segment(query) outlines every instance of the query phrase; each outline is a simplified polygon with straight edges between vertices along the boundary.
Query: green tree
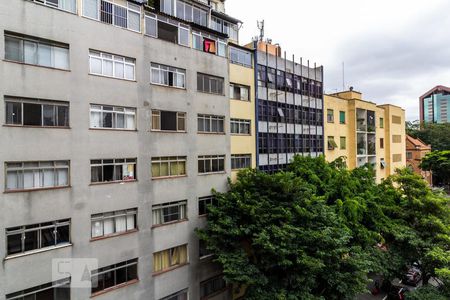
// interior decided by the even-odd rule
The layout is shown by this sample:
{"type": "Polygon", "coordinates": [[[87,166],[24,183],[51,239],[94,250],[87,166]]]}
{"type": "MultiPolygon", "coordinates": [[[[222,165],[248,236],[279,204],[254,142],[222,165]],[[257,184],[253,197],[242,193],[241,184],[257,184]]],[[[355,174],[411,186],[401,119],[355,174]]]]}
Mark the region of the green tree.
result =
{"type": "Polygon", "coordinates": [[[441,151],[446,150],[450,150],[450,123],[439,124],[429,123],[425,123],[420,130],[412,123],[409,127],[407,123],[407,133],[416,138],[418,138],[428,144],[431,144],[433,150],[441,151]]]}
{"type": "Polygon", "coordinates": [[[423,158],[420,166],[423,170],[432,171],[434,179],[434,183],[439,186],[443,186],[449,189],[450,183],[450,149],[445,151],[434,151],[428,154],[423,158]]]}

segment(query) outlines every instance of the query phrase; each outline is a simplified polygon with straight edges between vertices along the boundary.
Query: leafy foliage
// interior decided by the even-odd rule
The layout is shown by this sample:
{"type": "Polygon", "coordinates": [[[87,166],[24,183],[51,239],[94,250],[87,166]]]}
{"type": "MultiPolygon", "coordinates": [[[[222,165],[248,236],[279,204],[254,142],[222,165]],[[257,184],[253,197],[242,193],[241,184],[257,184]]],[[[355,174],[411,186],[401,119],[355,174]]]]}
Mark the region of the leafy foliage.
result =
{"type": "Polygon", "coordinates": [[[423,264],[427,277],[442,275],[450,267],[449,256],[450,226],[449,199],[432,192],[421,178],[405,169],[390,177],[378,186],[375,182],[373,170],[367,167],[350,171],[345,168],[342,159],[330,164],[323,158],[295,157],[288,171],[270,175],[252,170],[245,170],[239,174],[237,182],[230,184],[230,192],[216,195],[219,203],[216,207],[209,207],[208,224],[206,228],[198,231],[200,238],[206,241],[209,249],[216,255],[216,261],[222,265],[225,279],[234,285],[246,287],[245,299],[351,299],[366,289],[369,272],[381,273],[390,278],[399,277],[407,264],[419,261],[423,264]]]}
{"type": "Polygon", "coordinates": [[[422,160],[421,167],[423,170],[432,171],[433,173],[435,183],[439,186],[450,187],[450,150],[445,151],[434,151],[426,155],[422,160]]]}
{"type": "Polygon", "coordinates": [[[423,128],[418,128],[417,122],[413,122],[409,124],[407,122],[407,133],[415,138],[419,138],[427,144],[431,144],[433,150],[440,151],[446,150],[450,150],[450,123],[441,124],[427,123],[423,124],[423,128]]]}

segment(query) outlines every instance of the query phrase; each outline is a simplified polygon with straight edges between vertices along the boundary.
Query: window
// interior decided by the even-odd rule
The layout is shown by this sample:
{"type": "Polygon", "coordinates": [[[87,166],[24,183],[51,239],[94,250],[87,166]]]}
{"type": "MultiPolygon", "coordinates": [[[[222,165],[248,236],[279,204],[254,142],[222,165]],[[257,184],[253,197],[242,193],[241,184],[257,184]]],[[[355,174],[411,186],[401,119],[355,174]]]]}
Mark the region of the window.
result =
{"type": "Polygon", "coordinates": [[[201,133],[225,133],[224,125],[225,117],[223,116],[207,115],[199,114],[198,117],[198,132],[201,133]]]}
{"type": "Polygon", "coordinates": [[[392,123],[395,124],[402,124],[402,123],[401,119],[402,120],[401,116],[397,116],[393,115],[392,118],[392,123]]]}
{"type": "Polygon", "coordinates": [[[146,25],[145,34],[155,38],[159,38],[173,43],[177,43],[184,46],[189,47],[190,27],[174,20],[168,18],[164,16],[159,16],[150,13],[145,15],[145,27],[146,25]]]}
{"type": "Polygon", "coordinates": [[[380,167],[381,169],[385,169],[387,165],[383,157],[382,159],[381,157],[380,162],[380,167]]]}
{"type": "Polygon", "coordinates": [[[115,129],[136,130],[136,108],[128,108],[122,107],[91,104],[90,107],[90,128],[115,129]]]}
{"type": "Polygon", "coordinates": [[[230,59],[231,63],[238,64],[247,67],[252,68],[253,64],[252,63],[252,53],[249,51],[233,47],[229,47],[230,51],[230,59]]]}
{"type": "Polygon", "coordinates": [[[182,201],[174,202],[156,205],[153,205],[152,209],[153,213],[153,225],[158,225],[170,223],[179,221],[183,220],[187,220],[187,199],[182,201]]]}
{"type": "Polygon", "coordinates": [[[89,53],[90,70],[90,74],[98,75],[115,78],[129,80],[135,80],[135,59],[131,58],[108,53],[100,52],[101,51],[90,50],[89,53]]]}
{"type": "Polygon", "coordinates": [[[206,299],[210,296],[226,289],[226,283],[221,275],[216,277],[212,278],[200,283],[200,299],[206,299]]]}
{"type": "Polygon", "coordinates": [[[341,111],[340,110],[339,115],[340,124],[345,124],[346,122],[346,116],[345,111],[341,111]]]}
{"type": "Polygon", "coordinates": [[[11,293],[6,295],[6,300],[38,300],[51,299],[66,300],[70,300],[70,282],[71,282],[70,278],[64,279],[41,285],[30,288],[17,292],[11,293]]]}
{"type": "Polygon", "coordinates": [[[393,154],[393,162],[401,162],[402,160],[402,154],[393,154]]]}
{"type": "Polygon", "coordinates": [[[408,151],[406,153],[406,159],[410,160],[411,159],[413,158],[412,152],[408,151]]]}
{"type": "Polygon", "coordinates": [[[186,113],[182,112],[162,111],[156,110],[152,110],[152,131],[161,131],[182,132],[186,132],[186,113]]]}
{"type": "Polygon", "coordinates": [[[132,209],[123,210],[105,213],[95,214],[91,216],[91,236],[93,239],[107,236],[111,236],[136,230],[137,228],[137,208],[132,209]]]}
{"type": "Polygon", "coordinates": [[[186,164],[187,156],[181,157],[173,156],[175,157],[156,157],[152,158],[152,178],[170,177],[185,176],[186,174],[186,164]]]}
{"type": "Polygon", "coordinates": [[[39,189],[57,187],[65,187],[69,186],[69,173],[70,165],[69,161],[42,161],[38,162],[6,162],[6,191],[39,189]]]}
{"type": "Polygon", "coordinates": [[[218,39],[217,44],[217,55],[223,57],[227,57],[227,45],[226,41],[218,39]]]}
{"type": "Polygon", "coordinates": [[[95,19],[107,24],[112,24],[112,25],[138,32],[140,32],[141,8],[139,5],[127,2],[127,6],[117,5],[119,4],[114,4],[108,1],[100,0],[83,0],[83,16],[95,19]]]}
{"type": "Polygon", "coordinates": [[[46,248],[50,248],[70,244],[70,219],[62,220],[30,225],[25,225],[6,229],[7,251],[7,256],[12,255],[19,254],[46,248]]]}
{"type": "Polygon", "coordinates": [[[5,60],[8,60],[22,63],[47,67],[68,70],[69,68],[69,45],[52,41],[44,40],[39,38],[26,36],[23,35],[5,32],[5,60]]]}
{"type": "Polygon", "coordinates": [[[117,182],[132,181],[136,180],[136,166],[137,158],[129,158],[127,159],[105,159],[91,160],[91,183],[113,182],[117,182]]]}
{"type": "Polygon", "coordinates": [[[232,119],[230,120],[231,134],[246,135],[251,135],[251,120],[236,119],[232,119]]]}
{"type": "Polygon", "coordinates": [[[335,148],[339,148],[338,147],[334,139],[334,136],[328,136],[328,150],[334,150],[335,148]]]}
{"type": "Polygon", "coordinates": [[[163,271],[171,269],[175,267],[183,265],[188,263],[187,245],[184,245],[157,252],[153,254],[153,271],[154,273],[163,271]]]}
{"type": "Polygon", "coordinates": [[[334,110],[330,109],[327,109],[327,122],[330,123],[334,123],[334,110]]]}
{"type": "Polygon", "coordinates": [[[231,166],[232,170],[243,169],[247,168],[251,168],[251,154],[235,154],[231,155],[231,166]]]}
{"type": "Polygon", "coordinates": [[[379,120],[380,124],[380,128],[384,128],[384,118],[380,118],[379,120]]]}
{"type": "Polygon", "coordinates": [[[380,148],[383,149],[384,149],[384,138],[380,138],[380,148]]]}
{"type": "Polygon", "coordinates": [[[393,143],[401,143],[402,141],[402,136],[400,135],[392,135],[392,139],[393,143]]]}
{"type": "Polygon", "coordinates": [[[346,148],[346,137],[340,137],[340,148],[341,150],[345,150],[346,148]]]}
{"type": "Polygon", "coordinates": [[[76,13],[76,0],[33,0],[34,2],[43,4],[51,7],[56,8],[67,11],[72,13],[76,13]]]}
{"type": "Polygon", "coordinates": [[[178,43],[178,25],[179,23],[173,20],[165,18],[166,17],[159,17],[158,20],[158,24],[157,22],[158,28],[157,30],[158,34],[158,38],[172,43],[178,43]]]}
{"type": "Polygon", "coordinates": [[[11,125],[47,127],[69,127],[69,103],[65,102],[50,101],[44,100],[19,98],[5,97],[6,124],[11,125]]]}
{"type": "Polygon", "coordinates": [[[136,258],[130,260],[98,269],[91,272],[92,291],[92,296],[102,291],[108,290],[119,286],[123,286],[127,283],[133,282],[138,280],[138,259],[136,258]]]}
{"type": "Polygon", "coordinates": [[[230,83],[230,98],[233,99],[237,100],[250,101],[250,88],[249,86],[245,86],[232,83],[230,83]]]}
{"type": "Polygon", "coordinates": [[[200,259],[204,259],[213,255],[213,254],[207,247],[206,241],[200,239],[199,242],[199,257],[200,259]]]}
{"type": "Polygon", "coordinates": [[[200,197],[198,202],[199,206],[199,214],[200,216],[205,215],[208,213],[208,208],[210,205],[215,206],[217,206],[217,199],[213,196],[207,196],[203,197],[200,197]]]}
{"type": "Polygon", "coordinates": [[[224,91],[223,89],[224,83],[224,79],[222,78],[204,74],[198,73],[197,74],[197,90],[200,92],[210,93],[214,94],[223,95],[224,91]]]}
{"type": "Polygon", "coordinates": [[[163,65],[152,63],[151,66],[151,83],[156,84],[180,88],[185,88],[185,84],[186,72],[185,70],[163,65]]]}
{"type": "Polygon", "coordinates": [[[159,300],[188,300],[188,289],[185,289],[185,290],[178,292],[168,296],[161,299],[159,300]]]}
{"type": "Polygon", "coordinates": [[[176,6],[172,0],[160,0],[160,11],[187,21],[196,23],[197,24],[206,27],[207,23],[208,13],[205,11],[197,7],[179,0],[176,1],[176,6]]]}
{"type": "Polygon", "coordinates": [[[199,156],[198,159],[198,170],[199,174],[217,173],[221,172],[225,172],[225,155],[209,155],[207,156],[199,156]]]}

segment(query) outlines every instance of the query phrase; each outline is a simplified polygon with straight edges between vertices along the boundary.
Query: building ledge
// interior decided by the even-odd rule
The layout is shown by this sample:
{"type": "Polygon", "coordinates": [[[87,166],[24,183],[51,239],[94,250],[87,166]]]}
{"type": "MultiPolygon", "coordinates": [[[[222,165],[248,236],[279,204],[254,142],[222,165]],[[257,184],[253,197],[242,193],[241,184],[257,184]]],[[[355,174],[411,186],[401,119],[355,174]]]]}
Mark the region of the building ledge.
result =
{"type": "Polygon", "coordinates": [[[50,251],[63,248],[72,247],[73,244],[71,243],[65,243],[67,244],[63,244],[56,246],[48,247],[40,249],[32,250],[27,252],[16,254],[10,255],[5,257],[4,260],[5,261],[18,258],[36,254],[50,251]]]}
{"type": "Polygon", "coordinates": [[[90,239],[91,243],[92,242],[109,239],[112,238],[123,236],[135,233],[139,231],[137,228],[136,229],[130,230],[129,231],[112,234],[105,236],[95,237],[90,239]]]}
{"type": "Polygon", "coordinates": [[[90,298],[93,298],[107,293],[115,290],[119,289],[135,284],[139,282],[139,279],[135,279],[130,281],[111,287],[106,289],[95,293],[90,296],[90,298]]]}

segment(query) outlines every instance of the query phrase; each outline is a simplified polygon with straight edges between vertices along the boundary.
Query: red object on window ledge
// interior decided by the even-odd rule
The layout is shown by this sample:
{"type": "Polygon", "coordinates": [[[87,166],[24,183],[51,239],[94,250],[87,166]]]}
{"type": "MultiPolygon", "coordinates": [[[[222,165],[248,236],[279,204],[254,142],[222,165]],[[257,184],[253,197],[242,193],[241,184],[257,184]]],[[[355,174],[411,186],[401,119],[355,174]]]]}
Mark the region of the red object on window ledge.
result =
{"type": "Polygon", "coordinates": [[[216,44],[214,40],[210,40],[205,38],[204,41],[204,52],[213,53],[211,54],[216,54],[216,44]]]}

